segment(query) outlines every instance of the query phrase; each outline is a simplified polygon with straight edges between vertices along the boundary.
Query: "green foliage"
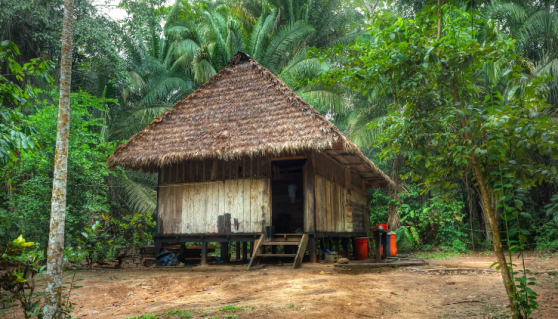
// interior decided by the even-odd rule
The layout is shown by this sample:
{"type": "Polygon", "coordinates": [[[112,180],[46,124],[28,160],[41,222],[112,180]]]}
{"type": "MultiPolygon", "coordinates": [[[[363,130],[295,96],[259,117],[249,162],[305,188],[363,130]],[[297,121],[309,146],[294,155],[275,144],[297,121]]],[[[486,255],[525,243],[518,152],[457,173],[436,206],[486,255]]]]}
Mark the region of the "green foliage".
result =
{"type": "MultiPolygon", "coordinates": [[[[102,261],[107,256],[108,248],[112,244],[112,240],[107,238],[110,236],[106,232],[101,222],[97,220],[90,228],[85,228],[83,232],[81,232],[82,238],[77,238],[77,242],[80,244],[82,249],[85,254],[85,258],[89,266],[93,266],[92,265],[94,261],[102,261]]],[[[103,221],[106,221],[106,217],[102,214],[103,221]]]]}
{"type": "MultiPolygon", "coordinates": [[[[425,190],[446,191],[455,189],[466,173],[474,175],[488,209],[492,210],[491,195],[496,203],[495,208],[501,215],[506,231],[510,252],[522,252],[526,247],[528,230],[522,228],[522,219],[531,217],[523,209],[525,200],[522,192],[545,181],[552,181],[558,176],[552,162],[558,159],[558,124],[545,114],[548,76],[534,76],[523,59],[514,53],[514,40],[507,38],[489,37],[480,42],[475,36],[474,29],[479,29],[484,22],[475,11],[466,11],[451,2],[440,7],[428,5],[412,19],[393,19],[391,14],[379,13],[371,28],[370,36],[362,39],[352,46],[336,48],[332,53],[346,55],[348,62],[342,69],[333,70],[322,80],[326,85],[341,81],[347,86],[367,92],[374,89],[377,82],[387,82],[394,99],[389,116],[385,121],[386,128],[378,140],[384,158],[393,158],[399,155],[405,156],[410,170],[404,177],[418,183],[425,190]],[[496,87],[478,72],[495,63],[501,67],[500,87],[496,87]],[[552,161],[540,161],[536,158],[546,158],[552,161]]],[[[528,316],[537,305],[528,289],[515,285],[513,297],[523,315],[528,316]]]]}
{"type": "MultiPolygon", "coordinates": [[[[39,287],[38,283],[42,282],[41,278],[45,273],[46,266],[42,266],[43,262],[44,254],[42,250],[32,249],[36,245],[32,242],[27,242],[21,235],[16,239],[11,241],[4,247],[0,246],[0,271],[2,274],[0,277],[0,314],[4,313],[10,309],[18,308],[22,310],[25,318],[42,318],[43,301],[44,293],[44,287],[39,287]]],[[[64,274],[66,278],[71,277],[70,279],[63,282],[61,304],[61,312],[63,318],[70,318],[75,304],[70,301],[70,295],[76,295],[73,290],[83,288],[80,286],[76,285],[76,272],[64,274]]]]}
{"type": "MultiPolygon", "coordinates": [[[[437,246],[457,252],[466,252],[467,235],[463,230],[463,202],[456,197],[456,192],[452,192],[443,197],[452,197],[450,201],[441,200],[440,196],[429,196],[424,200],[425,196],[421,195],[419,187],[415,184],[409,184],[405,193],[398,194],[402,202],[398,203],[402,226],[395,230],[398,249],[404,250],[411,249],[425,249],[433,246],[437,246]]],[[[383,223],[387,220],[387,209],[392,200],[379,189],[375,189],[372,194],[372,199],[370,211],[372,225],[383,223]]]]}
{"type": "MultiPolygon", "coordinates": [[[[115,143],[106,143],[100,133],[104,125],[104,120],[109,104],[117,102],[113,100],[94,97],[84,91],[71,94],[70,134],[68,164],[68,196],[66,220],[66,242],[72,246],[80,236],[79,232],[90,225],[91,220],[100,220],[102,214],[111,212],[108,197],[107,179],[111,174],[106,167],[106,159],[114,151],[115,143]]],[[[10,198],[8,210],[14,215],[13,224],[5,225],[0,221],[3,229],[11,229],[11,232],[21,232],[28,238],[40,243],[41,247],[46,247],[49,226],[51,187],[55,148],[58,107],[56,103],[38,110],[26,120],[37,130],[37,143],[42,150],[21,159],[11,172],[10,184],[13,194],[10,198]]],[[[56,102],[59,95],[53,91],[50,97],[56,102]]]]}
{"type": "Polygon", "coordinates": [[[0,65],[6,63],[10,72],[8,75],[0,74],[0,164],[8,166],[17,161],[19,157],[28,155],[35,147],[37,130],[31,123],[27,122],[21,111],[26,108],[42,103],[38,99],[42,90],[29,85],[24,88],[12,81],[23,81],[33,77],[43,81],[48,85],[53,83],[52,77],[48,74],[48,70],[52,67],[52,63],[48,63],[41,59],[32,59],[27,63],[22,66],[15,60],[20,53],[14,43],[7,41],[0,42],[0,65]]]}
{"type": "Polygon", "coordinates": [[[40,262],[43,258],[41,252],[33,251],[25,251],[30,247],[34,246],[34,242],[27,242],[21,235],[15,240],[10,242],[4,247],[0,247],[0,269],[3,273],[0,277],[0,313],[4,312],[9,308],[13,306],[16,301],[20,304],[25,318],[30,318],[38,316],[42,313],[41,294],[35,291],[37,281],[36,277],[41,275],[45,271],[45,266],[41,266],[40,262]]]}

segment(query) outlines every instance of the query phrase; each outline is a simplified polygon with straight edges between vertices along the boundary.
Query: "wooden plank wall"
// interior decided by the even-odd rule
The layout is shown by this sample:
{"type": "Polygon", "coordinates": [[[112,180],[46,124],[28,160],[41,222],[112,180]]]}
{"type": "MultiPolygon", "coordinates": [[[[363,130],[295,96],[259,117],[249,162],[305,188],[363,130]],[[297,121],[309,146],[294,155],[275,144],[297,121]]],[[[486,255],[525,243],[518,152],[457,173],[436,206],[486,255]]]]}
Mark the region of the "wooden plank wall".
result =
{"type": "Polygon", "coordinates": [[[163,185],[159,190],[159,212],[162,223],[161,234],[173,234],[242,233],[261,232],[265,231],[265,226],[271,223],[269,178],[258,178],[256,179],[238,179],[212,182],[163,185]]]}
{"type": "Polygon", "coordinates": [[[315,168],[316,175],[314,180],[315,194],[316,226],[316,231],[329,232],[360,232],[366,230],[366,224],[368,216],[368,207],[365,192],[362,181],[359,175],[355,174],[324,154],[317,154],[315,168]]]}
{"type": "Polygon", "coordinates": [[[165,184],[174,183],[181,183],[202,182],[222,180],[243,179],[247,179],[263,177],[270,177],[268,166],[269,157],[244,157],[236,160],[227,161],[215,159],[197,160],[191,160],[166,166],[161,169],[161,183],[165,184]]]}
{"type": "Polygon", "coordinates": [[[349,198],[349,202],[352,210],[353,224],[353,231],[358,232],[366,232],[366,227],[369,223],[369,210],[367,201],[365,193],[360,192],[353,192],[349,198]]]}
{"type": "Polygon", "coordinates": [[[342,185],[332,182],[321,176],[316,176],[315,179],[316,231],[331,232],[347,232],[345,221],[347,213],[346,206],[346,201],[347,191],[342,185]]]}

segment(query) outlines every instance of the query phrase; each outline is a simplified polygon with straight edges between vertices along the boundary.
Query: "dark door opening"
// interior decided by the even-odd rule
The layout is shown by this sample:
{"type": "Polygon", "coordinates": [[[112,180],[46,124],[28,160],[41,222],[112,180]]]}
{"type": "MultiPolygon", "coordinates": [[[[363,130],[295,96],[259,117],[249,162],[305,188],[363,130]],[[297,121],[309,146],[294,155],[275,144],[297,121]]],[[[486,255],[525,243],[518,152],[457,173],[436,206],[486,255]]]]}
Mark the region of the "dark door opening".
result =
{"type": "Polygon", "coordinates": [[[272,174],[271,178],[272,200],[272,223],[276,233],[288,233],[303,232],[304,226],[304,206],[303,169],[306,159],[301,159],[297,160],[288,160],[272,162],[272,174]]]}

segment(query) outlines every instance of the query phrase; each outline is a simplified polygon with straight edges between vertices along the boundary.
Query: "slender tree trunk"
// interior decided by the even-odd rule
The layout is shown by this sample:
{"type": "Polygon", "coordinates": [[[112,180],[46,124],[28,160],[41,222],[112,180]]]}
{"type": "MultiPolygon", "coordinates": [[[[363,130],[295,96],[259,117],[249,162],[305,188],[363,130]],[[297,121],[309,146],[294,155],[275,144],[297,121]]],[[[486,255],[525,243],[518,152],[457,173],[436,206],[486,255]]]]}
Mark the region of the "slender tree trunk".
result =
{"type": "Polygon", "coordinates": [[[390,229],[394,231],[401,226],[400,217],[398,213],[399,203],[400,197],[399,199],[398,193],[401,187],[403,182],[400,178],[400,171],[404,164],[405,160],[404,156],[399,155],[393,160],[392,164],[391,177],[395,184],[395,186],[389,188],[388,192],[391,202],[388,207],[388,224],[390,229]]]}
{"type": "Polygon", "coordinates": [[[474,242],[473,221],[473,205],[472,207],[473,202],[472,198],[471,189],[469,183],[470,183],[469,174],[467,174],[469,173],[465,174],[465,181],[467,192],[468,203],[469,209],[469,215],[470,229],[471,241],[473,252],[475,249],[474,242]]]}
{"type": "Polygon", "coordinates": [[[504,253],[498,226],[498,220],[495,216],[490,194],[483,176],[481,168],[476,157],[472,150],[471,155],[472,166],[481,194],[482,200],[484,204],[491,230],[493,239],[493,247],[499,264],[507,295],[508,295],[510,305],[510,309],[512,313],[512,318],[521,318],[515,306],[515,301],[517,297],[515,294],[514,285],[507,263],[504,253]]]}
{"type": "Polygon", "coordinates": [[[67,166],[70,114],[70,99],[71,77],[73,18],[73,0],[64,0],[64,11],[62,37],[62,49],[60,79],[60,93],[56,148],[51,210],[49,241],[47,255],[47,266],[44,314],[45,319],[61,318],[62,292],[62,275],[64,244],[64,235],[66,200],[67,178],[67,166]]]}

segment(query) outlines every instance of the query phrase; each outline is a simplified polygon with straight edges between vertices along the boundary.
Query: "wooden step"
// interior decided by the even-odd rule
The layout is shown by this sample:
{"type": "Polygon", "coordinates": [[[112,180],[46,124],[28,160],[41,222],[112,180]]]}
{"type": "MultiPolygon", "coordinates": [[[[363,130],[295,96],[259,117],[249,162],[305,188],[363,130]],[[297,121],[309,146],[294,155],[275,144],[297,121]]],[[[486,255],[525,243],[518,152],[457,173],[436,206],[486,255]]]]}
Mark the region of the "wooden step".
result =
{"type": "Polygon", "coordinates": [[[266,241],[261,244],[263,245],[283,245],[298,246],[300,243],[300,241],[275,241],[269,242],[271,241],[266,241]]]}
{"type": "Polygon", "coordinates": [[[295,257],[298,255],[296,254],[257,254],[254,256],[261,257],[295,257]]]}

